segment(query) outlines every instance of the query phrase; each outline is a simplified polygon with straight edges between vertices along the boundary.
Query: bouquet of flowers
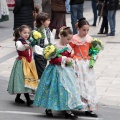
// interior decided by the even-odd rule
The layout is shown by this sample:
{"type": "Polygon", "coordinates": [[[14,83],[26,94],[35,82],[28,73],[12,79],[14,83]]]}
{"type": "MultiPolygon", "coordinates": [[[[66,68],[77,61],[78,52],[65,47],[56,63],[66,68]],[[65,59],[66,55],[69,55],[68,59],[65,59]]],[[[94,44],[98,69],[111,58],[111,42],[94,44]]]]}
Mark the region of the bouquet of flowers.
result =
{"type": "Polygon", "coordinates": [[[36,44],[41,37],[42,37],[40,32],[39,32],[35,30],[33,30],[31,34],[31,36],[28,41],[30,42],[30,46],[34,47],[33,46],[35,45],[36,45],[36,44]]]}
{"type": "MultiPolygon", "coordinates": [[[[51,45],[48,45],[44,48],[43,53],[43,55],[45,59],[49,60],[53,58],[60,57],[62,56],[61,53],[69,49],[67,48],[69,47],[66,47],[60,50],[57,49],[54,45],[50,44],[51,45]]],[[[66,64],[68,65],[69,66],[70,66],[74,63],[71,62],[66,64]]]]}
{"type": "Polygon", "coordinates": [[[92,68],[93,68],[94,64],[96,60],[96,57],[99,52],[99,51],[103,49],[103,46],[101,40],[97,38],[93,38],[91,42],[91,46],[89,50],[90,60],[89,67],[92,68]]]}

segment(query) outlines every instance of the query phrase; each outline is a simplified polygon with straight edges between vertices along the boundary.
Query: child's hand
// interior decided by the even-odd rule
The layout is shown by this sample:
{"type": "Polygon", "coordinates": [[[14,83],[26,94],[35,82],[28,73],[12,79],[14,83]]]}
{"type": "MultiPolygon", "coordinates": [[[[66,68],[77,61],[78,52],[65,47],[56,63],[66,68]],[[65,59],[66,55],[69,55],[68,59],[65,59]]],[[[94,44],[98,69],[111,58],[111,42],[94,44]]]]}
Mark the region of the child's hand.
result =
{"type": "Polygon", "coordinates": [[[98,58],[98,54],[96,57],[96,61],[98,58]]]}
{"type": "Polygon", "coordinates": [[[68,57],[66,60],[66,63],[68,63],[72,62],[72,58],[68,57]]]}
{"type": "Polygon", "coordinates": [[[26,49],[30,49],[30,46],[28,44],[24,44],[24,45],[26,49]]]}

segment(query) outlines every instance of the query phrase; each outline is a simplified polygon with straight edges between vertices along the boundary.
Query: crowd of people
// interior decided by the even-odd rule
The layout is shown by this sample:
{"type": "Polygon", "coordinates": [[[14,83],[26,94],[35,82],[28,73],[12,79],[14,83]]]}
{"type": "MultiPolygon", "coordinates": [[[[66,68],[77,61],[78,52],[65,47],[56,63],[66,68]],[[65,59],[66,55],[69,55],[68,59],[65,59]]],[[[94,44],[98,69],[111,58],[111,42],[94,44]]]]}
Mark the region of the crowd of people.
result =
{"type": "MultiPolygon", "coordinates": [[[[51,110],[61,111],[65,111],[64,115],[66,119],[67,118],[77,118],[76,114],[73,114],[72,110],[85,111],[85,116],[98,117],[93,111],[98,109],[98,100],[97,95],[95,78],[94,71],[94,66],[92,69],[89,65],[91,56],[90,57],[89,51],[91,47],[92,37],[88,34],[90,26],[88,21],[84,17],[83,13],[84,9],[84,0],[70,0],[69,8],[67,12],[71,14],[71,19],[72,29],[68,26],[66,26],[66,6],[65,0],[42,0],[42,11],[40,11],[39,6],[32,0],[27,1],[25,0],[15,0],[15,6],[13,11],[14,15],[14,33],[13,33],[15,44],[16,49],[18,56],[15,61],[11,72],[7,91],[12,95],[16,95],[15,102],[21,104],[27,104],[27,106],[31,106],[32,104],[39,107],[45,108],[46,115],[52,117],[54,116],[51,110]],[[50,51],[54,50],[54,56],[47,58],[43,55],[45,48],[50,45],[53,45],[52,48],[48,47],[47,55],[50,51]],[[21,98],[21,94],[25,94],[26,102],[21,98]],[[31,100],[30,95],[31,93],[34,94],[34,100],[31,100]],[[56,29],[56,33],[54,37],[52,32],[53,29],[56,29]],[[31,36],[35,41],[32,45],[31,36]],[[49,6],[49,10],[46,8],[47,4],[49,6]],[[56,44],[55,39],[59,39],[56,44]],[[38,33],[40,37],[37,38],[38,33]],[[37,32],[35,34],[32,32],[37,32]],[[31,33],[33,33],[32,37],[31,33]]],[[[107,36],[115,36],[115,17],[118,3],[118,0],[113,0],[117,2],[115,3],[110,0],[105,1],[101,0],[97,2],[93,0],[92,5],[94,16],[94,20],[92,26],[96,26],[97,19],[95,10],[98,9],[99,15],[101,17],[103,17],[103,19],[100,30],[98,34],[107,34],[107,36]],[[108,21],[110,26],[110,33],[108,33],[108,21]],[[97,5],[95,9],[94,10],[94,5],[97,5]]]]}
{"type": "Polygon", "coordinates": [[[103,18],[102,21],[101,27],[99,32],[97,33],[100,34],[106,34],[106,36],[115,36],[115,31],[116,33],[115,29],[116,25],[116,11],[118,10],[119,6],[119,0],[92,0],[92,7],[94,16],[94,20],[92,26],[96,26],[97,18],[97,16],[100,16],[99,21],[101,17],[103,18]],[[110,30],[109,31],[108,25],[110,26],[110,30]]]}

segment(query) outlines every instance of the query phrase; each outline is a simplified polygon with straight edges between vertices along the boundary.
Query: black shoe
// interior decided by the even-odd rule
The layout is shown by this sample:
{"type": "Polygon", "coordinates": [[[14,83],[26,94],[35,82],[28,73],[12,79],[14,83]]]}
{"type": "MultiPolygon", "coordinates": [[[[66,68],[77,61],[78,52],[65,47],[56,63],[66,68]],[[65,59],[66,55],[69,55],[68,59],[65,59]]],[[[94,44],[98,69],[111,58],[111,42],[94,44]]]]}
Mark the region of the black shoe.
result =
{"type": "Polygon", "coordinates": [[[88,116],[94,117],[98,117],[99,116],[92,111],[85,111],[85,115],[88,116]]]}
{"type": "Polygon", "coordinates": [[[53,117],[52,111],[47,109],[45,111],[47,116],[52,117],[53,117]]]}
{"type": "Polygon", "coordinates": [[[96,26],[96,24],[91,24],[93,25],[89,25],[92,26],[96,26]]]}
{"type": "Polygon", "coordinates": [[[105,36],[115,36],[115,33],[110,33],[105,36]]]}
{"type": "Polygon", "coordinates": [[[24,102],[23,100],[19,98],[18,100],[16,97],[15,101],[16,103],[25,104],[25,100],[24,102]]]}
{"type": "Polygon", "coordinates": [[[106,31],[102,33],[104,34],[108,34],[108,30],[105,30],[106,31]]]}
{"type": "Polygon", "coordinates": [[[65,118],[68,119],[76,119],[79,118],[72,113],[73,112],[69,113],[65,112],[65,118]]]}
{"type": "Polygon", "coordinates": [[[96,34],[104,34],[102,33],[104,32],[100,31],[96,34]]]}
{"type": "Polygon", "coordinates": [[[27,106],[31,106],[33,104],[33,100],[29,100],[28,102],[27,100],[27,106]]]}

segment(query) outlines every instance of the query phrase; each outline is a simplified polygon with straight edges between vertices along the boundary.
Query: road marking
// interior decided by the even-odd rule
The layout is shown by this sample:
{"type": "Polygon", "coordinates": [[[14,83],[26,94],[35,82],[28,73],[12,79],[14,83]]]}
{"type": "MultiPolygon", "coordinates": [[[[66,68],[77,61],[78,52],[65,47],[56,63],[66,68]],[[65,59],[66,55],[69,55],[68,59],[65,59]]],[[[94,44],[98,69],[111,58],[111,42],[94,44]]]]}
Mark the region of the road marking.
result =
{"type": "Polygon", "coordinates": [[[41,113],[26,112],[16,111],[0,111],[0,113],[4,113],[7,114],[5,113],[14,114],[19,114],[32,115],[45,115],[41,113]]]}
{"type": "MultiPolygon", "coordinates": [[[[0,111],[0,113],[9,114],[16,114],[29,115],[46,115],[41,113],[28,112],[14,111],[0,111]]],[[[77,117],[80,118],[82,120],[104,120],[102,118],[98,118],[86,117],[77,117]]]]}
{"type": "Polygon", "coordinates": [[[0,58],[0,63],[4,62],[9,59],[17,55],[17,52],[15,51],[13,52],[12,52],[0,58]]]}

